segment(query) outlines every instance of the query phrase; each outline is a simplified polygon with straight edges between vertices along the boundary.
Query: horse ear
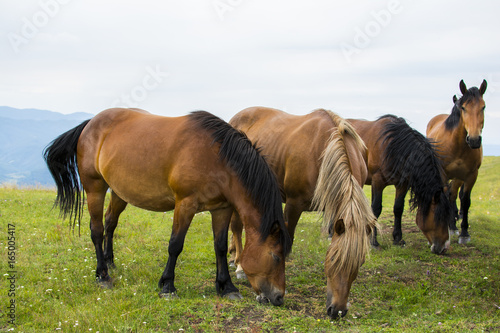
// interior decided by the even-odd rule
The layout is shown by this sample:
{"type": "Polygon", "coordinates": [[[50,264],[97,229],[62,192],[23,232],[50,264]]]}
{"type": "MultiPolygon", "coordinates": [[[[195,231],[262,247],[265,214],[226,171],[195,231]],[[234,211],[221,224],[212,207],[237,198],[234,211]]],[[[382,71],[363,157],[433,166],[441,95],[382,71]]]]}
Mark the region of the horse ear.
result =
{"type": "Polygon", "coordinates": [[[467,88],[463,80],[464,79],[462,79],[459,84],[460,90],[463,95],[465,95],[467,91],[467,88]]]}
{"type": "Polygon", "coordinates": [[[334,226],[335,233],[339,235],[343,234],[345,231],[345,227],[344,220],[342,219],[338,219],[340,220],[337,220],[334,226]]]}
{"type": "Polygon", "coordinates": [[[487,81],[485,80],[484,79],[481,85],[479,90],[481,95],[483,95],[485,93],[487,86],[487,81]]]}
{"type": "Polygon", "coordinates": [[[454,95],[453,98],[453,102],[455,105],[458,99],[456,95],[454,95]]]}
{"type": "Polygon", "coordinates": [[[275,222],[272,227],[270,233],[270,234],[275,235],[275,234],[279,234],[279,233],[281,229],[278,221],[275,221],[275,222]]]}

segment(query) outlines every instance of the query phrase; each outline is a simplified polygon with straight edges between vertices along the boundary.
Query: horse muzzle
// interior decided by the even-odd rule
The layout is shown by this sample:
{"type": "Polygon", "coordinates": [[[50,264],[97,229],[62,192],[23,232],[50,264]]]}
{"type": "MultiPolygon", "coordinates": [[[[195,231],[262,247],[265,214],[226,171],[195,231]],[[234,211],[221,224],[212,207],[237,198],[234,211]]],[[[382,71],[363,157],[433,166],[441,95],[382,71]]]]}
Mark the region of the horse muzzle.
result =
{"type": "Polygon", "coordinates": [[[348,311],[348,309],[339,309],[334,305],[330,305],[327,309],[327,315],[332,319],[338,319],[342,317],[345,317],[348,311]]]}
{"type": "Polygon", "coordinates": [[[284,302],[284,298],[282,294],[280,293],[274,293],[265,295],[264,293],[261,294],[256,297],[257,301],[262,304],[266,304],[270,302],[275,306],[281,306],[284,302]]]}
{"type": "Polygon", "coordinates": [[[435,254],[440,255],[444,254],[449,248],[450,244],[450,240],[447,240],[444,245],[439,244],[437,243],[433,243],[431,246],[431,252],[435,254]]]}
{"type": "Polygon", "coordinates": [[[470,148],[475,149],[481,148],[482,138],[481,136],[473,137],[467,136],[466,139],[466,141],[470,148]]]}

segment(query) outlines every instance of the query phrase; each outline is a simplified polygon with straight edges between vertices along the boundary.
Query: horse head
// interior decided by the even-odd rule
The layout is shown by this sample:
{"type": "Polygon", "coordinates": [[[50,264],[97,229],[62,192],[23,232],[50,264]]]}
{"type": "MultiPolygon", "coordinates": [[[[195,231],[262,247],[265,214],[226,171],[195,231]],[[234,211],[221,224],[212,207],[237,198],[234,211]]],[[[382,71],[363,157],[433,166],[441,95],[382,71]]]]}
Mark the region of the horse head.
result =
{"type": "Polygon", "coordinates": [[[334,225],[332,239],[326,255],[325,264],[325,271],[327,278],[327,299],[326,304],[328,316],[333,319],[337,319],[346,315],[349,307],[348,300],[350,290],[352,284],[358,276],[359,269],[365,261],[369,246],[369,239],[376,221],[373,215],[370,213],[371,224],[361,227],[363,230],[355,230],[358,228],[347,227],[343,219],[337,220],[334,225]],[[359,232],[364,233],[363,240],[358,236],[353,235],[359,232]]]}
{"type": "Polygon", "coordinates": [[[285,291],[285,250],[283,244],[280,240],[282,231],[278,223],[276,223],[267,238],[263,242],[258,231],[246,227],[246,243],[241,258],[241,265],[250,283],[257,295],[257,300],[261,303],[268,303],[269,301],[274,305],[278,306],[283,304],[285,291]]]}
{"type": "Polygon", "coordinates": [[[457,106],[461,113],[461,117],[466,131],[466,142],[473,150],[481,147],[482,138],[481,136],[484,123],[484,117],[485,103],[483,97],[487,87],[487,83],[484,79],[479,89],[477,87],[467,88],[463,80],[461,80],[459,86],[463,96],[459,99],[455,105],[457,106]]]}
{"type": "Polygon", "coordinates": [[[451,205],[444,190],[436,192],[427,212],[424,211],[424,207],[419,207],[417,211],[416,222],[419,228],[423,233],[431,246],[431,252],[435,254],[444,254],[449,249],[450,243],[449,225],[453,217],[451,205]]]}

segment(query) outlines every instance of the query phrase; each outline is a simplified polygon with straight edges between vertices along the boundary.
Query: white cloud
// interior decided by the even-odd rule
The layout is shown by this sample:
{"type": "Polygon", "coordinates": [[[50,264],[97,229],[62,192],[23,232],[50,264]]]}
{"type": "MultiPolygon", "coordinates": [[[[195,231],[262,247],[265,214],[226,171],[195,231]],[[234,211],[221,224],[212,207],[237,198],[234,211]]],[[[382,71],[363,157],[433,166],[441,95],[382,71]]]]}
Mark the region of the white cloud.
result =
{"type": "MultiPolygon", "coordinates": [[[[211,0],[167,1],[65,1],[56,13],[16,55],[6,35],[0,42],[0,64],[3,74],[0,78],[0,99],[6,106],[43,108],[65,113],[83,111],[95,113],[110,106],[117,97],[141,83],[146,68],[158,66],[171,74],[139,105],[156,113],[179,115],[195,109],[206,109],[227,119],[242,108],[256,104],[284,108],[293,113],[305,113],[316,107],[331,108],[345,116],[373,119],[384,113],[393,113],[405,117],[420,131],[434,114],[450,112],[452,95],[459,93],[458,82],[463,78],[469,86],[480,84],[484,77],[490,82],[485,96],[488,112],[485,142],[500,143],[500,134],[488,129],[500,126],[500,120],[496,113],[500,103],[499,66],[500,44],[496,43],[499,37],[500,21],[496,18],[500,5],[492,0],[473,3],[466,1],[415,1],[403,0],[340,2],[323,0],[314,2],[247,0],[236,1],[220,0],[232,6],[221,19],[211,0]],[[347,61],[340,48],[341,43],[353,43],[357,32],[371,28],[373,34],[368,45],[347,61]],[[396,1],[401,9],[386,24],[378,17],[396,1]]],[[[40,1],[4,2],[0,17],[0,28],[6,33],[22,34],[23,18],[32,19],[34,14],[43,9],[40,1]]],[[[44,4],[58,0],[41,0],[44,4]]]]}

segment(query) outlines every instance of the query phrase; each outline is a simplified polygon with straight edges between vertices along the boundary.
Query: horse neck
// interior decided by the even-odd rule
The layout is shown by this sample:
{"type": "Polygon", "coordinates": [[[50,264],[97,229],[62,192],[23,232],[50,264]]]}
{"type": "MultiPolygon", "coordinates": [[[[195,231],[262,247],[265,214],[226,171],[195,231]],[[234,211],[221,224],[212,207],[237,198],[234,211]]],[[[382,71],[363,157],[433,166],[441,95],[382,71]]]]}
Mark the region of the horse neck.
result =
{"type": "Polygon", "coordinates": [[[464,122],[461,116],[460,119],[457,125],[453,130],[453,137],[461,138],[465,138],[467,134],[467,131],[466,131],[464,122]]]}
{"type": "MultiPolygon", "coordinates": [[[[375,220],[369,203],[363,192],[362,187],[365,179],[357,179],[353,171],[353,162],[347,151],[348,150],[342,128],[338,128],[333,133],[323,155],[323,159],[320,169],[313,198],[313,207],[317,210],[324,212],[324,223],[334,223],[341,218],[346,224],[346,229],[351,227],[363,231],[360,235],[365,236],[363,233],[373,220],[375,220]],[[352,218],[351,211],[356,213],[356,218],[352,218]],[[353,223],[352,227],[349,223],[353,223]]],[[[366,166],[359,151],[362,147],[357,144],[356,155],[359,159],[359,163],[364,169],[359,178],[367,175],[366,166]]]]}
{"type": "Polygon", "coordinates": [[[253,202],[253,201],[247,193],[247,189],[243,186],[241,182],[234,174],[230,182],[232,184],[226,190],[224,194],[226,198],[231,204],[236,211],[240,218],[246,230],[253,230],[258,231],[259,229],[261,218],[261,214],[258,209],[253,202]]]}
{"type": "Polygon", "coordinates": [[[469,151],[470,149],[466,142],[467,133],[462,117],[460,117],[460,119],[457,125],[451,131],[452,147],[452,151],[455,151],[454,155],[458,155],[458,152],[464,151],[469,151]]]}

